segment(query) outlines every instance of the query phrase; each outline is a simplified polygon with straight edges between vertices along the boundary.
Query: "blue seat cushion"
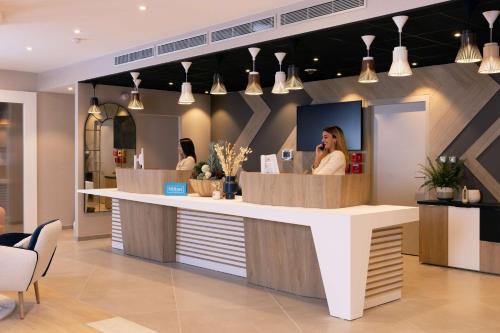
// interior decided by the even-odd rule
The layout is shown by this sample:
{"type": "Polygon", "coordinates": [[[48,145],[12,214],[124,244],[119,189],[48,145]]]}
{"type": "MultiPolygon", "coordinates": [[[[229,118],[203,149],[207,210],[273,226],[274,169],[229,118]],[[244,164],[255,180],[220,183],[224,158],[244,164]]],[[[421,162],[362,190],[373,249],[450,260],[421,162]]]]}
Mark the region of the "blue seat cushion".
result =
{"type": "Polygon", "coordinates": [[[0,246],[6,246],[11,247],[13,246],[22,240],[30,236],[30,234],[20,233],[7,233],[5,234],[1,234],[0,237],[0,246]]]}

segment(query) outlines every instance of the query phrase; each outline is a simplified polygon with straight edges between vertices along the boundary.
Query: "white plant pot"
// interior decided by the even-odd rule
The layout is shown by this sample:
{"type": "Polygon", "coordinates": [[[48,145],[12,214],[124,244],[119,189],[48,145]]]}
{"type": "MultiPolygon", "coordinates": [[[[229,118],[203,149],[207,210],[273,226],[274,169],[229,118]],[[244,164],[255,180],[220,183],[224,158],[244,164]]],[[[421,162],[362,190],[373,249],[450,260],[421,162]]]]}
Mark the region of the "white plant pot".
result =
{"type": "Polygon", "coordinates": [[[454,196],[454,189],[450,187],[437,187],[436,190],[437,198],[440,200],[452,200],[454,196]]]}
{"type": "Polygon", "coordinates": [[[478,203],[481,199],[480,191],[478,190],[468,190],[468,195],[469,203],[478,203]]]}

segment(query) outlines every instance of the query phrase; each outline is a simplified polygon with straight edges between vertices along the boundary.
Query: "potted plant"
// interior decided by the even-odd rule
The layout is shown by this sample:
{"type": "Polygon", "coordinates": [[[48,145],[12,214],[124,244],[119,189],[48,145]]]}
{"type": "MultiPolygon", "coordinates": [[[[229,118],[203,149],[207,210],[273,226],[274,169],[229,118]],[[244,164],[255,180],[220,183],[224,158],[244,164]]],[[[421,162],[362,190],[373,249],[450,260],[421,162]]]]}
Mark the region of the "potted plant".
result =
{"type": "Polygon", "coordinates": [[[428,165],[420,165],[421,170],[421,174],[425,177],[425,181],[421,187],[425,187],[436,190],[437,198],[441,200],[452,200],[454,196],[454,190],[459,189],[459,182],[463,173],[463,161],[452,158],[446,158],[444,157],[436,159],[435,163],[427,156],[428,165]]]}
{"type": "Polygon", "coordinates": [[[203,197],[207,197],[212,196],[213,191],[222,191],[223,181],[222,179],[224,174],[215,150],[215,143],[213,142],[209,144],[209,155],[206,162],[198,162],[194,169],[193,177],[190,181],[191,186],[196,193],[203,197]]]}

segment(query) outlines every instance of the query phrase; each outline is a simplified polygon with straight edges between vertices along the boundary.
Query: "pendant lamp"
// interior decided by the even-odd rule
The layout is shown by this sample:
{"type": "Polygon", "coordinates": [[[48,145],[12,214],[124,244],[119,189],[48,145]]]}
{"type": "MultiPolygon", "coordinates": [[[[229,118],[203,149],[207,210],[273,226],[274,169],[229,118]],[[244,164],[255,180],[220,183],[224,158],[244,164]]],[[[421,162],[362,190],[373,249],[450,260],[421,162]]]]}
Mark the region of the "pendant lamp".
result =
{"type": "Polygon", "coordinates": [[[367,56],[363,57],[362,64],[361,72],[358,79],[358,83],[375,83],[379,81],[376,73],[375,68],[374,58],[370,56],[369,50],[372,43],[375,38],[375,35],[365,35],[361,37],[364,42],[366,46],[367,52],[367,56]]]}
{"type": "Polygon", "coordinates": [[[489,24],[490,32],[490,42],[485,44],[483,48],[483,59],[478,71],[481,74],[491,74],[500,73],[500,65],[499,46],[497,42],[493,42],[493,26],[495,21],[500,13],[500,11],[496,10],[491,11],[483,12],[483,16],[485,17],[489,24]]]}
{"type": "MultiPolygon", "coordinates": [[[[288,72],[286,84],[286,90],[300,90],[304,88],[302,82],[300,78],[300,71],[298,67],[293,64],[288,66],[288,72]]],[[[298,39],[291,39],[289,42],[289,46],[291,53],[291,57],[293,62],[297,59],[295,57],[298,41],[298,39]]]]}
{"type": "Polygon", "coordinates": [[[87,113],[97,115],[101,114],[101,109],[100,111],[99,103],[98,99],[95,94],[96,83],[92,83],[93,89],[93,97],[91,97],[90,104],[90,106],[87,113]]]}
{"type": "Polygon", "coordinates": [[[194,95],[193,97],[192,91],[192,87],[190,82],[188,82],[188,71],[192,63],[190,62],[181,62],[182,65],[185,71],[186,77],[186,81],[182,83],[181,89],[181,93],[180,97],[178,101],[178,104],[183,105],[189,105],[195,102],[194,95]]]}
{"type": "Polygon", "coordinates": [[[478,2],[479,1],[473,0],[464,0],[463,3],[464,3],[465,17],[467,23],[465,31],[462,31],[460,42],[460,47],[455,60],[456,63],[471,63],[480,62],[482,58],[480,51],[477,45],[475,33],[468,29],[470,25],[470,20],[473,12],[478,2]]]}
{"type": "Polygon", "coordinates": [[[133,79],[134,87],[134,88],[131,92],[130,100],[128,106],[129,109],[134,110],[143,110],[144,108],[143,104],[141,100],[139,90],[139,86],[142,80],[138,79],[138,78],[140,74],[139,72],[132,72],[130,73],[133,79]]]}
{"type": "Polygon", "coordinates": [[[391,66],[388,75],[391,76],[398,77],[411,76],[412,72],[411,68],[408,62],[408,52],[406,47],[401,45],[401,38],[402,30],[405,24],[408,19],[408,16],[395,16],[392,18],[398,28],[399,36],[399,46],[395,47],[393,51],[393,58],[391,66]]]}
{"type": "Polygon", "coordinates": [[[260,48],[255,48],[253,47],[248,49],[252,57],[253,67],[253,71],[249,72],[248,79],[248,83],[245,92],[246,95],[262,95],[263,93],[260,83],[260,75],[255,69],[255,61],[256,57],[260,51],[260,48]]]}
{"type": "Polygon", "coordinates": [[[222,74],[220,72],[220,65],[222,57],[218,54],[216,61],[216,73],[214,73],[213,78],[213,84],[210,91],[210,94],[215,95],[226,95],[227,91],[225,86],[223,82],[222,74]]]}
{"type": "Polygon", "coordinates": [[[287,88],[286,90],[286,76],[285,72],[282,71],[282,64],[283,60],[286,55],[286,53],[282,52],[278,52],[274,54],[279,63],[279,70],[275,75],[275,82],[272,91],[273,94],[288,94],[289,92],[287,88]]]}

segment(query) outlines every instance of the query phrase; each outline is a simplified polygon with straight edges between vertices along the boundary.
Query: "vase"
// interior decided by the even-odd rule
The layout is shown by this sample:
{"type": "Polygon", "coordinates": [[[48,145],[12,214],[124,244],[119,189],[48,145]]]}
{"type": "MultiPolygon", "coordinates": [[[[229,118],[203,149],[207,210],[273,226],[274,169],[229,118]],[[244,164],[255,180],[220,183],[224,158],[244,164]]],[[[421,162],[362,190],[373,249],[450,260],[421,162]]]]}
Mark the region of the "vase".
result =
{"type": "Polygon", "coordinates": [[[452,200],[454,196],[454,192],[453,188],[449,187],[436,187],[436,189],[437,199],[442,200],[446,200],[450,201],[452,200]]]}
{"type": "Polygon", "coordinates": [[[481,198],[481,195],[479,190],[475,189],[470,189],[472,190],[468,190],[469,199],[469,203],[473,203],[472,204],[480,202],[481,198]]]}
{"type": "Polygon", "coordinates": [[[228,199],[233,199],[235,198],[235,194],[237,191],[237,185],[235,181],[235,176],[226,176],[225,181],[223,187],[223,189],[225,193],[225,198],[228,199]]]}

